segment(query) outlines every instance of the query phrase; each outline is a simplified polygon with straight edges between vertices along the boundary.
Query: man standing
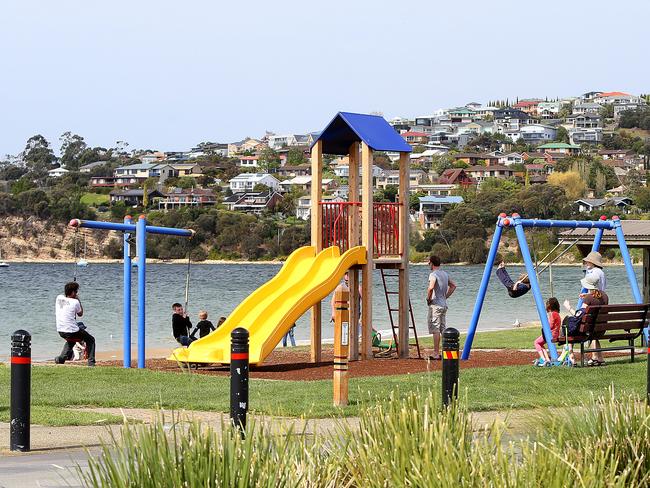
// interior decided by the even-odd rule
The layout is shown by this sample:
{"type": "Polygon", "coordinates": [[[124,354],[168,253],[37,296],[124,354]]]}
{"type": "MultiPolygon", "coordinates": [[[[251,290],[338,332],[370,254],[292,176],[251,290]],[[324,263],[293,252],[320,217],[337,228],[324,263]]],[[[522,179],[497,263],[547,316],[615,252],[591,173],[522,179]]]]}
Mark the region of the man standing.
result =
{"type": "Polygon", "coordinates": [[[446,326],[447,299],[453,294],[456,288],[456,284],[450,279],[448,274],[444,270],[440,269],[441,263],[439,256],[432,255],[429,259],[429,264],[431,271],[429,278],[429,284],[427,294],[428,316],[428,331],[433,335],[434,343],[434,349],[432,359],[437,360],[441,359],[440,352],[440,343],[441,335],[446,326]]]}
{"type": "Polygon", "coordinates": [[[75,282],[68,282],[64,288],[64,294],[57,296],[55,305],[56,325],[57,331],[62,338],[66,341],[60,356],[55,357],[55,363],[62,364],[73,357],[73,347],[75,342],[84,342],[86,345],[86,349],[88,357],[88,366],[95,366],[95,339],[85,330],[86,328],[81,322],[77,322],[77,317],[83,317],[83,310],[78,296],[79,284],[75,282]]]}

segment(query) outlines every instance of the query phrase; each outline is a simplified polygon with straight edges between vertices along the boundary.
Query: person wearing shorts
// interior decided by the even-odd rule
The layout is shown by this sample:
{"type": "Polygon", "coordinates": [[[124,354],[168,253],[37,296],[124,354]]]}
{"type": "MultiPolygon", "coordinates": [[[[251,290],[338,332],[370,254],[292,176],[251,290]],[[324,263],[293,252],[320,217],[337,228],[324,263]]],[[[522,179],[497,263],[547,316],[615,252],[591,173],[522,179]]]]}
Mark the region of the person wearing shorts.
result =
{"type": "Polygon", "coordinates": [[[440,352],[440,345],[441,335],[446,326],[447,299],[455,292],[456,285],[445,271],[440,268],[441,262],[438,256],[432,255],[429,259],[429,264],[431,271],[429,278],[429,284],[427,292],[428,318],[428,331],[433,335],[434,343],[434,349],[431,359],[437,360],[441,359],[440,352]]]}

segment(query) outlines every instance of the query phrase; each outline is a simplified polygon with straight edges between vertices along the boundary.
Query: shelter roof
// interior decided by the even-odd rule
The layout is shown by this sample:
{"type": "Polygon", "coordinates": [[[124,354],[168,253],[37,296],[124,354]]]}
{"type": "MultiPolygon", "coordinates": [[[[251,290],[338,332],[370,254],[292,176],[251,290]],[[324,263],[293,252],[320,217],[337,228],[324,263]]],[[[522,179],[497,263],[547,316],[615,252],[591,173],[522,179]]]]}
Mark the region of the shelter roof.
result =
{"type": "Polygon", "coordinates": [[[330,154],[347,155],[352,142],[364,142],[373,150],[379,151],[402,152],[411,152],[411,148],[384,118],[380,116],[345,112],[339,112],[313,142],[322,141],[323,147],[323,153],[330,154]]]}
{"type": "MultiPolygon", "coordinates": [[[[650,248],[650,221],[638,220],[621,220],[621,223],[627,246],[631,248],[650,248]]],[[[568,230],[560,233],[561,236],[568,237],[567,242],[571,242],[571,237],[575,238],[579,238],[577,245],[583,249],[588,251],[592,245],[596,229],[589,229],[586,233],[582,230],[577,230],[573,233],[568,230]]],[[[603,237],[601,243],[601,248],[614,247],[618,248],[618,241],[614,230],[604,230],[603,237]]]]}

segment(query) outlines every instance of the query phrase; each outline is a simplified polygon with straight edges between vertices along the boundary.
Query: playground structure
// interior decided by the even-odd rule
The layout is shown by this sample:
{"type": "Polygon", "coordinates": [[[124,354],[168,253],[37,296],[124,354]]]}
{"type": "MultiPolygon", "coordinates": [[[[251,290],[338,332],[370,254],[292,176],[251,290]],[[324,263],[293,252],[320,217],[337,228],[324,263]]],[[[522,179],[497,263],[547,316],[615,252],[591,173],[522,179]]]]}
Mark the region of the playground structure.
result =
{"type": "MultiPolygon", "coordinates": [[[[544,228],[595,229],[595,233],[591,250],[599,252],[601,241],[605,230],[614,230],[635,302],[639,304],[643,302],[619,217],[614,216],[610,221],[603,217],[598,221],[545,220],[533,219],[523,219],[516,213],[511,216],[504,214],[499,215],[477,297],[462,354],[463,361],[469,359],[472,344],[495,261],[499,244],[504,228],[514,227],[520,250],[530,282],[531,288],[542,326],[543,332],[552,360],[557,361],[558,356],[556,347],[553,342],[544,302],[538,280],[537,271],[532,260],[525,233],[525,228],[532,227],[544,228]]],[[[582,299],[580,299],[576,308],[580,308],[582,299]]],[[[587,290],[581,289],[582,294],[587,290]]]]}
{"type": "MultiPolygon", "coordinates": [[[[137,260],[138,282],[138,312],[137,316],[138,358],[138,368],[145,368],[146,351],[146,234],[158,234],[190,238],[194,237],[194,231],[189,229],[180,229],[147,225],[145,215],[140,215],[137,223],[133,224],[131,217],[126,215],[123,224],[110,222],[75,219],[70,221],[69,226],[75,229],[83,228],[118,231],[123,232],[123,254],[124,258],[123,271],[123,364],[124,368],[131,368],[131,294],[132,260],[131,253],[134,234],[137,260]]],[[[186,284],[186,302],[188,287],[186,284]]]]}
{"type": "Polygon", "coordinates": [[[311,245],[298,249],[291,254],[277,275],[255,291],[237,307],[215,332],[194,342],[187,348],[177,348],[168,359],[173,361],[199,363],[228,363],[230,359],[230,332],[239,326],[248,329],[250,334],[250,364],[262,363],[299,317],[311,308],[310,355],[311,362],[320,362],[322,347],[322,316],[321,301],[335,289],[345,273],[349,271],[350,306],[349,359],[372,359],[372,299],[373,269],[395,269],[398,273],[398,291],[386,291],[386,297],[397,294],[399,305],[396,309],[387,305],[399,357],[409,357],[409,328],[415,331],[410,305],[408,279],[409,235],[409,155],[411,148],[381,116],[340,112],[332,119],[313,144],[311,151],[312,178],[311,183],[311,245]],[[397,202],[373,202],[373,151],[385,151],[399,154],[399,186],[397,202]],[[323,154],[347,156],[349,160],[349,201],[338,203],[324,202],[322,196],[323,154]],[[397,328],[393,320],[392,312],[398,312],[397,328]],[[359,269],[362,276],[362,289],[359,295],[359,269]]]}

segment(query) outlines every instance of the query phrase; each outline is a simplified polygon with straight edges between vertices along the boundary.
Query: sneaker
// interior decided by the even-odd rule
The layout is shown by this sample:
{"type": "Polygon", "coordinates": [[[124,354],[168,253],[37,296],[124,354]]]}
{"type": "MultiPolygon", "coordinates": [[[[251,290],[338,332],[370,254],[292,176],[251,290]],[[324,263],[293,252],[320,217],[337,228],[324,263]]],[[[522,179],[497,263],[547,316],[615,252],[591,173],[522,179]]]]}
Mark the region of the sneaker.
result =
{"type": "Polygon", "coordinates": [[[61,358],[57,356],[57,357],[54,358],[55,365],[56,364],[64,364],[65,361],[61,359],[61,358]]]}
{"type": "Polygon", "coordinates": [[[545,360],[539,359],[536,365],[536,366],[543,367],[548,366],[551,364],[545,360]]]}

